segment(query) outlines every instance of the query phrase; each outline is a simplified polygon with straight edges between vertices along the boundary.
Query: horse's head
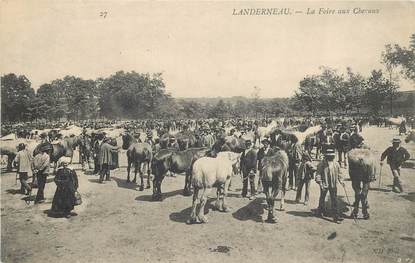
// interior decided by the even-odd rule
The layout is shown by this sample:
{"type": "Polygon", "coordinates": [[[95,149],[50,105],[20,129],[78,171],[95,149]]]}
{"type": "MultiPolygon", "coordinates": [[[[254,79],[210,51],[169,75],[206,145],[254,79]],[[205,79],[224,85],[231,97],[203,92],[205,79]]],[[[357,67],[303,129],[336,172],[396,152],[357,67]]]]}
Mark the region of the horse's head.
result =
{"type": "Polygon", "coordinates": [[[133,136],[128,133],[122,133],[121,138],[122,136],[122,148],[125,150],[127,150],[131,145],[134,141],[134,140],[133,136]]]}

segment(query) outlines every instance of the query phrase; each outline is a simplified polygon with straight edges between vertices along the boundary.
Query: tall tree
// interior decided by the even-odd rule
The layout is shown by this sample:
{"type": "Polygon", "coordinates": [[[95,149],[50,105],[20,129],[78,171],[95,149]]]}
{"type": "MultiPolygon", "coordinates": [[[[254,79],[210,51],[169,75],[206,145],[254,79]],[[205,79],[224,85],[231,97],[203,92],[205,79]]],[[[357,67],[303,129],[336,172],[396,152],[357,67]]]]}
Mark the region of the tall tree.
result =
{"type": "MultiPolygon", "coordinates": [[[[365,93],[365,98],[366,102],[373,114],[379,114],[380,110],[382,109],[382,105],[385,100],[390,96],[390,90],[391,84],[388,79],[385,78],[383,72],[380,70],[374,70],[369,78],[367,83],[367,87],[365,93]]],[[[396,85],[393,89],[397,89],[396,85]]]]}
{"type": "Polygon", "coordinates": [[[21,120],[26,120],[31,118],[32,116],[30,112],[30,105],[32,100],[35,96],[34,90],[31,88],[31,84],[27,77],[23,75],[18,76],[12,73],[10,73],[1,77],[1,115],[3,120],[8,120],[12,121],[21,120]]]}

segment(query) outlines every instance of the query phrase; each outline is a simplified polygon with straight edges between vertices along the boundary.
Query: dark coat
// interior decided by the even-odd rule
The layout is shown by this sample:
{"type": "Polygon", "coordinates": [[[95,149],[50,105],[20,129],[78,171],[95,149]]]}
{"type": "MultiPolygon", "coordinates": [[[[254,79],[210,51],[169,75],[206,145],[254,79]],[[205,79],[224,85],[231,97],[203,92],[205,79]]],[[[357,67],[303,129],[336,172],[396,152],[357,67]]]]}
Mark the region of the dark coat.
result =
{"type": "Polygon", "coordinates": [[[381,161],[383,161],[387,156],[387,163],[393,167],[398,168],[406,161],[410,158],[410,155],[406,149],[402,147],[397,148],[396,150],[393,146],[390,146],[382,153],[381,157],[381,161]]]}
{"type": "Polygon", "coordinates": [[[75,196],[75,192],[78,187],[78,179],[75,171],[71,169],[67,168],[61,168],[57,170],[54,180],[57,186],[55,194],[52,203],[52,212],[70,212],[74,207],[76,199],[75,196]]]}

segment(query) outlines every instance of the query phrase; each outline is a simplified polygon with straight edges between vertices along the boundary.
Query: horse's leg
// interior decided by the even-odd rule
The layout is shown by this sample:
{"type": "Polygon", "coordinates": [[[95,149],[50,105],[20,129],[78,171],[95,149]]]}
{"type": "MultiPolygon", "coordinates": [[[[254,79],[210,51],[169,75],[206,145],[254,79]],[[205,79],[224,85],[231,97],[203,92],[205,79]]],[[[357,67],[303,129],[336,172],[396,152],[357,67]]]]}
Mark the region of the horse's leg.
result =
{"type": "Polygon", "coordinates": [[[186,222],[190,224],[192,223],[196,223],[197,221],[197,209],[198,203],[199,203],[201,198],[199,189],[197,188],[196,187],[193,194],[192,211],[190,217],[190,219],[186,222]]]}
{"type": "Polygon", "coordinates": [[[216,210],[220,211],[221,207],[220,194],[220,188],[218,185],[217,190],[217,199],[215,205],[216,210]]]}
{"type": "MultiPolygon", "coordinates": [[[[138,172],[140,176],[140,185],[139,190],[142,191],[144,190],[144,176],[142,170],[142,163],[139,163],[137,169],[138,167],[138,172]]],[[[137,172],[135,175],[134,182],[136,182],[136,178],[137,172]]]]}
{"type": "Polygon", "coordinates": [[[270,186],[271,182],[263,182],[263,187],[267,203],[268,214],[267,217],[266,222],[271,222],[274,220],[273,211],[273,199],[270,192],[270,186]]]}
{"type": "Polygon", "coordinates": [[[201,223],[207,223],[208,221],[204,214],[204,209],[207,202],[207,199],[208,193],[210,189],[206,188],[204,188],[201,192],[200,205],[199,210],[198,217],[201,223]]]}
{"type": "Polygon", "coordinates": [[[191,182],[191,171],[188,170],[187,172],[186,170],[185,183],[183,194],[185,196],[190,196],[191,194],[190,186],[191,182]]]}
{"type": "Polygon", "coordinates": [[[368,197],[369,183],[367,182],[363,182],[362,192],[361,193],[362,211],[364,219],[369,219],[368,206],[367,195],[368,197]]]}
{"type": "Polygon", "coordinates": [[[286,180],[287,182],[286,176],[283,176],[282,181],[278,187],[275,194],[274,199],[274,201],[277,196],[280,189],[281,191],[281,197],[280,206],[280,210],[283,211],[285,210],[284,205],[285,207],[285,200],[286,184],[286,180]]]}
{"type": "Polygon", "coordinates": [[[150,177],[151,173],[150,168],[150,164],[149,160],[146,164],[147,166],[147,184],[146,189],[149,189],[151,187],[150,184],[150,177]]]}
{"type": "Polygon", "coordinates": [[[361,183],[359,180],[353,179],[352,180],[352,187],[355,193],[355,200],[354,205],[353,203],[354,208],[352,212],[351,217],[356,218],[358,214],[359,210],[359,205],[361,198],[361,183]]]}
{"type": "Polygon", "coordinates": [[[134,161],[134,179],[131,181],[134,183],[136,183],[137,180],[136,179],[137,173],[140,169],[141,163],[140,163],[135,160],[134,161]]]}
{"type": "Polygon", "coordinates": [[[228,212],[229,210],[227,206],[225,205],[226,189],[227,183],[226,183],[229,180],[225,181],[225,183],[218,187],[219,189],[219,193],[218,191],[219,197],[220,208],[219,211],[224,212],[228,212]]]}
{"type": "Polygon", "coordinates": [[[128,158],[127,169],[127,183],[131,182],[130,181],[130,175],[131,163],[132,165],[130,158],[128,158]]]}
{"type": "Polygon", "coordinates": [[[158,190],[159,180],[160,180],[159,176],[155,175],[153,181],[153,191],[152,200],[156,200],[158,199],[158,195],[159,191],[158,190]]]}

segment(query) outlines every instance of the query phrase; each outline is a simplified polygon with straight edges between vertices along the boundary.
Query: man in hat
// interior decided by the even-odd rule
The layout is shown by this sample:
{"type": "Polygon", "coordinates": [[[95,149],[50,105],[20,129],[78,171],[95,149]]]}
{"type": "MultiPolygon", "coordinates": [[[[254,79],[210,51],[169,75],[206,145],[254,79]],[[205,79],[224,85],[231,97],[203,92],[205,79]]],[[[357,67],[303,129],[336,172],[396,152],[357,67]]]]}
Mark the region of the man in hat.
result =
{"type": "Polygon", "coordinates": [[[13,162],[17,165],[17,171],[21,185],[21,193],[23,194],[30,195],[31,191],[31,188],[27,182],[28,177],[28,173],[31,172],[32,162],[33,159],[31,154],[28,152],[24,143],[20,143],[17,148],[18,151],[16,156],[13,162]]]}
{"type": "Polygon", "coordinates": [[[393,177],[394,177],[392,190],[395,192],[400,193],[398,192],[403,192],[402,183],[400,179],[400,168],[402,164],[410,158],[410,155],[406,149],[400,146],[401,142],[402,141],[398,138],[394,138],[392,141],[392,146],[388,147],[382,154],[381,156],[381,160],[380,164],[383,165],[383,161],[386,157],[387,158],[387,162],[390,166],[392,173],[393,177]]]}
{"type": "Polygon", "coordinates": [[[340,165],[334,161],[335,155],[334,149],[327,149],[326,153],[324,154],[324,158],[317,167],[316,176],[315,180],[320,187],[320,192],[319,205],[317,211],[317,215],[321,217],[326,212],[325,205],[325,198],[328,192],[330,193],[330,197],[332,206],[333,213],[333,219],[335,223],[340,223],[337,208],[337,183],[344,185],[344,183],[341,178],[340,171],[340,165]]]}
{"type": "Polygon", "coordinates": [[[293,190],[297,188],[299,181],[297,177],[297,172],[302,156],[303,151],[299,142],[296,136],[290,136],[289,140],[290,144],[288,151],[289,162],[289,166],[288,170],[289,174],[289,185],[288,189],[293,190]]]}
{"type": "Polygon", "coordinates": [[[298,184],[296,198],[296,203],[300,203],[302,193],[302,189],[304,185],[305,191],[305,198],[304,205],[307,205],[309,200],[309,190],[311,179],[314,178],[314,173],[316,169],[312,162],[311,156],[307,153],[305,152],[302,156],[301,162],[298,169],[298,177],[297,177],[299,181],[298,184]]]}
{"type": "Polygon", "coordinates": [[[48,173],[49,173],[50,163],[50,158],[47,152],[48,152],[49,148],[43,145],[40,149],[41,153],[36,155],[34,158],[33,163],[33,171],[37,178],[38,189],[35,201],[35,204],[44,202],[45,198],[44,197],[44,190],[48,173]]]}
{"type": "Polygon", "coordinates": [[[251,140],[246,140],[245,143],[246,148],[242,153],[240,159],[240,169],[242,173],[243,177],[242,197],[246,197],[247,196],[248,186],[248,179],[249,181],[251,195],[250,196],[250,200],[252,200],[255,196],[256,191],[255,190],[255,184],[256,166],[257,156],[255,152],[253,152],[251,140]],[[252,164],[253,162],[253,165],[249,165],[252,164]]]}
{"type": "Polygon", "coordinates": [[[113,164],[113,157],[112,153],[116,151],[120,148],[116,146],[112,146],[110,143],[111,138],[106,138],[104,139],[102,144],[100,148],[100,154],[99,158],[100,158],[99,162],[101,166],[101,168],[99,182],[102,183],[104,179],[104,175],[106,181],[110,181],[110,169],[113,164]]]}

